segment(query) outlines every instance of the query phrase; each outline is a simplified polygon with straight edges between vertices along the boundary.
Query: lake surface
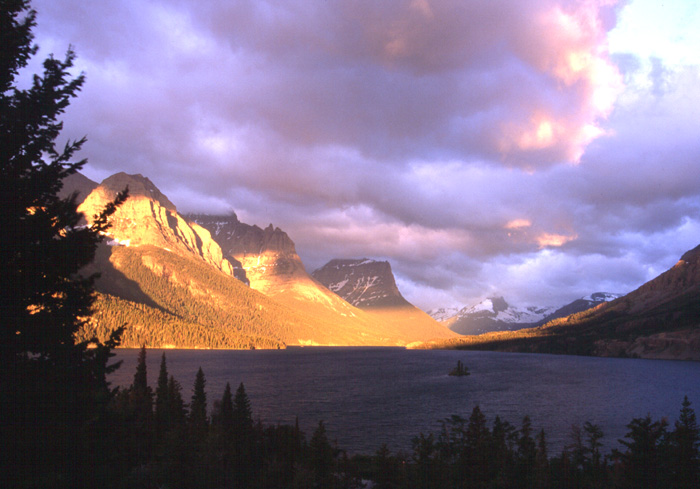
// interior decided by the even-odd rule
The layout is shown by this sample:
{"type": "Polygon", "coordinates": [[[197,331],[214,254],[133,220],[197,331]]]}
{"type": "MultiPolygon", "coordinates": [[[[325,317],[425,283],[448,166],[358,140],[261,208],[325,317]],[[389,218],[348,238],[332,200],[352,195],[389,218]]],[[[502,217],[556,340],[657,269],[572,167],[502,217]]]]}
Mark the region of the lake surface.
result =
{"type": "MultiPolygon", "coordinates": [[[[458,414],[466,419],[478,404],[491,424],[496,415],[519,427],[524,415],[530,415],[534,430],[545,429],[551,454],[557,454],[568,441],[572,424],[583,425],[587,420],[602,427],[607,448],[618,447],[617,440],[627,433],[626,425],[634,418],[651,414],[655,420],[665,416],[672,426],[680,410],[683,398],[686,394],[700,417],[700,363],[665,361],[483,352],[406,350],[398,348],[289,348],[285,350],[147,350],[148,382],[155,388],[161,356],[165,351],[169,372],[182,384],[184,401],[189,402],[197,369],[202,366],[207,382],[206,389],[210,410],[214,400],[221,398],[226,382],[230,382],[234,391],[242,381],[251,401],[254,417],[268,424],[293,424],[296,417],[309,440],[319,420],[323,420],[332,439],[349,452],[373,453],[384,442],[392,450],[410,450],[412,438],[420,433],[438,432],[442,419],[458,414]],[[460,359],[473,374],[460,378],[447,375],[460,359]]],[[[116,359],[124,360],[124,365],[109,378],[113,385],[129,386],[133,379],[139,350],[118,350],[116,359]]]]}

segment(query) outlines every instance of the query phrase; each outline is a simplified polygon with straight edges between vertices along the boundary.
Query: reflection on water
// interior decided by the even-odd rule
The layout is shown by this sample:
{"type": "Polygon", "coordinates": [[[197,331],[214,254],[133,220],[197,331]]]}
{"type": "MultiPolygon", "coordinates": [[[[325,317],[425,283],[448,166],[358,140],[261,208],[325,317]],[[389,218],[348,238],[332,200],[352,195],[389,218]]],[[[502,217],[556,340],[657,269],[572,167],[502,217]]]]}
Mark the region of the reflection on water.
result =
{"type": "MultiPolygon", "coordinates": [[[[410,449],[412,436],[439,430],[439,421],[455,414],[466,418],[477,403],[491,422],[496,415],[518,426],[524,415],[529,415],[536,430],[545,428],[552,453],[556,453],[567,443],[571,425],[590,421],[601,426],[605,434],[604,442],[610,449],[626,432],[626,425],[634,418],[650,414],[655,418],[667,417],[672,424],[681,408],[682,396],[687,395],[700,416],[700,363],[481,352],[435,351],[406,350],[397,348],[290,348],[284,350],[227,351],[217,350],[165,350],[169,373],[182,383],[184,400],[189,401],[197,368],[201,366],[206,376],[209,406],[222,395],[226,381],[235,389],[242,381],[250,398],[255,417],[267,424],[280,423],[293,424],[297,416],[308,438],[321,419],[340,447],[352,452],[373,452],[384,442],[391,450],[410,449]],[[473,375],[459,378],[447,375],[458,360],[462,360],[473,375]]],[[[114,385],[128,386],[132,382],[138,350],[119,350],[116,358],[125,360],[122,368],[110,378],[114,385]]],[[[155,387],[162,350],[148,350],[149,383],[155,387]]]]}

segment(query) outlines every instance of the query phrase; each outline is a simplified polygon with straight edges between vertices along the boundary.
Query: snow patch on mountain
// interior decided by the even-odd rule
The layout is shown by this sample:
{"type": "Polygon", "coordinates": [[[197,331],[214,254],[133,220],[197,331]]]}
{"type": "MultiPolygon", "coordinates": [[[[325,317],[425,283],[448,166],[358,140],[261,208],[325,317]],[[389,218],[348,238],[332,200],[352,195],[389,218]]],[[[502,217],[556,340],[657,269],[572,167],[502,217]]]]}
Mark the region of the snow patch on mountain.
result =
{"type": "Polygon", "coordinates": [[[615,300],[623,295],[606,292],[598,292],[591,294],[580,299],[587,301],[594,302],[607,302],[615,300]]]}
{"type": "Polygon", "coordinates": [[[389,307],[403,307],[409,305],[399,292],[389,263],[366,258],[359,259],[336,259],[332,260],[312,274],[316,280],[347,301],[357,307],[364,308],[389,307]]]}
{"type": "Polygon", "coordinates": [[[488,298],[473,306],[461,309],[458,314],[460,317],[471,316],[475,316],[488,317],[495,321],[499,321],[505,323],[535,323],[542,320],[554,311],[555,307],[545,307],[529,306],[522,308],[509,305],[501,296],[496,298],[488,298]]]}
{"type": "Polygon", "coordinates": [[[599,304],[617,299],[621,295],[607,292],[597,292],[560,307],[544,306],[516,306],[508,304],[503,297],[496,297],[488,298],[474,305],[461,308],[442,308],[429,311],[428,314],[438,321],[447,323],[452,330],[464,334],[479,334],[492,331],[515,330],[540,325],[557,318],[572,314],[594,307],[599,304]]]}
{"type": "Polygon", "coordinates": [[[436,321],[441,322],[445,321],[453,317],[457,316],[460,310],[458,307],[444,307],[427,311],[427,314],[434,318],[436,321]]]}

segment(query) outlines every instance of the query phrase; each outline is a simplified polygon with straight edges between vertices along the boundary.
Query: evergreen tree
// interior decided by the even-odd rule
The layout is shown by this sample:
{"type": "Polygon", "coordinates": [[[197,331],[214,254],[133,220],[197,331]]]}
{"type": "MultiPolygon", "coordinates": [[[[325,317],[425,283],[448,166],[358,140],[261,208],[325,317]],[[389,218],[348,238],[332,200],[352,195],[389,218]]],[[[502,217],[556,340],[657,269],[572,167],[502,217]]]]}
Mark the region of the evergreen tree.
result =
{"type": "Polygon", "coordinates": [[[187,412],[183,397],[182,396],[182,388],[179,382],[171,375],[168,380],[167,392],[168,408],[168,417],[173,427],[182,426],[187,418],[187,412]]]}
{"type": "Polygon", "coordinates": [[[583,474],[587,484],[592,487],[603,487],[607,481],[607,463],[600,450],[603,446],[601,440],[604,436],[600,427],[587,421],[584,425],[584,432],[586,436],[585,457],[584,459],[583,474]]]}
{"type": "Polygon", "coordinates": [[[671,445],[671,465],[675,487],[682,488],[700,487],[700,455],[699,451],[700,441],[700,428],[697,423],[696,416],[686,395],[685,396],[679,418],[675,423],[675,428],[670,437],[671,445]]]}
{"type": "Polygon", "coordinates": [[[147,355],[145,346],[140,350],[133,382],[130,388],[129,395],[130,412],[129,412],[136,447],[136,461],[140,463],[145,463],[149,458],[151,454],[152,442],[154,436],[153,415],[153,394],[152,390],[148,384],[146,357],[147,355]]]}
{"type": "Polygon", "coordinates": [[[426,436],[422,432],[418,437],[414,437],[412,441],[412,447],[413,451],[412,458],[415,469],[415,475],[414,479],[415,487],[430,489],[440,489],[446,486],[447,482],[445,479],[447,471],[442,466],[441,461],[438,456],[438,450],[432,433],[426,436]]]}
{"type": "Polygon", "coordinates": [[[190,407],[189,420],[196,437],[202,439],[206,436],[208,429],[207,401],[205,392],[206,380],[201,366],[197,372],[193,388],[193,393],[190,407]]]}
{"type": "Polygon", "coordinates": [[[210,441],[214,452],[215,470],[214,477],[216,478],[218,486],[226,487],[231,485],[232,478],[231,469],[237,463],[234,459],[233,420],[233,401],[230,383],[227,382],[222,398],[214,402],[213,410],[211,420],[211,431],[212,435],[210,441]]]}
{"type": "Polygon", "coordinates": [[[222,398],[219,403],[215,406],[215,411],[212,417],[212,422],[222,434],[224,438],[229,438],[233,435],[234,417],[234,404],[230,385],[227,381],[222,398]]]}
{"type": "Polygon", "coordinates": [[[517,481],[518,487],[524,487],[529,488],[534,487],[535,469],[537,453],[536,444],[532,436],[532,430],[531,419],[526,415],[523,419],[518,441],[517,458],[518,462],[516,467],[518,472],[517,481]]]}
{"type": "Polygon", "coordinates": [[[245,390],[244,384],[242,382],[237,389],[233,402],[233,410],[232,417],[234,429],[236,433],[236,436],[242,438],[250,435],[253,428],[253,422],[252,411],[249,399],[245,390]]]}
{"type": "Polygon", "coordinates": [[[84,75],[70,76],[75,56],[70,48],[64,59],[46,58],[41,75],[35,75],[29,89],[19,89],[16,85],[17,76],[37,50],[32,33],[36,23],[36,13],[26,0],[0,0],[0,176],[0,311],[0,394],[1,444],[0,469],[7,485],[31,485],[40,478],[42,486],[87,484],[86,479],[99,477],[95,464],[104,453],[95,449],[101,442],[91,436],[104,428],[106,404],[110,394],[106,380],[111,349],[118,344],[122,329],[118,329],[102,344],[93,338],[76,344],[75,335],[87,322],[95,296],[93,290],[94,277],[83,277],[78,272],[93,259],[102,234],[108,227],[108,218],[126,197],[125,191],[99,215],[91,227],[81,227],[75,195],[63,200],[58,197],[64,178],[78,171],[86,161],[70,162],[85,140],[69,141],[60,149],[54,144],[63,127],[59,118],[85,82],[84,75]],[[98,348],[89,351],[90,344],[98,348]]]}
{"type": "Polygon", "coordinates": [[[309,443],[309,449],[310,465],[313,475],[313,487],[320,488],[325,488],[332,487],[334,482],[333,472],[335,459],[333,449],[328,439],[326,430],[323,421],[319,421],[319,424],[312,436],[309,443]]]}
{"type": "Polygon", "coordinates": [[[667,421],[654,421],[648,414],[645,418],[635,418],[627,426],[629,430],[624,439],[618,441],[628,449],[624,452],[614,450],[613,455],[621,464],[621,487],[640,489],[649,489],[666,487],[663,483],[663,477],[668,468],[666,464],[667,460],[665,450],[667,421]]]}
{"type": "Polygon", "coordinates": [[[36,13],[28,8],[28,2],[20,0],[3,0],[0,9],[3,48],[0,54],[0,209],[0,271],[4,279],[0,285],[3,320],[0,330],[0,351],[4,364],[30,355],[55,362],[74,362],[76,355],[81,356],[87,345],[75,345],[74,336],[90,314],[93,301],[93,277],[79,277],[78,271],[92,261],[101,233],[107,229],[109,216],[126,197],[124,193],[89,227],[80,227],[75,195],[62,201],[58,196],[64,178],[78,171],[87,161],[70,162],[85,140],[69,141],[62,150],[56,150],[54,142],[62,128],[62,123],[57,120],[84,83],[84,75],[69,80],[69,71],[76,56],[70,49],[63,61],[50,57],[44,61],[44,76],[35,76],[31,89],[19,90],[12,86],[17,75],[37,49],[32,43],[31,29],[35,26],[36,13]]]}
{"type": "Polygon", "coordinates": [[[541,429],[537,437],[537,445],[535,461],[535,481],[537,489],[544,489],[549,487],[549,460],[547,454],[546,437],[544,429],[541,429]]]}
{"type": "Polygon", "coordinates": [[[166,356],[164,352],[162,355],[155,396],[155,408],[154,415],[157,435],[160,439],[169,427],[171,422],[170,418],[169,399],[168,376],[166,360],[166,356]]]}
{"type": "Polygon", "coordinates": [[[232,428],[235,464],[238,468],[236,478],[239,486],[244,487],[249,486],[256,474],[257,469],[256,464],[259,455],[256,449],[257,441],[250,402],[242,382],[237,389],[233,400],[232,413],[232,428]]]}
{"type": "Polygon", "coordinates": [[[458,462],[458,479],[462,482],[461,487],[483,488],[493,476],[493,460],[492,451],[493,443],[491,433],[486,424],[486,418],[478,405],[473,408],[467,424],[465,445],[458,462]]]}

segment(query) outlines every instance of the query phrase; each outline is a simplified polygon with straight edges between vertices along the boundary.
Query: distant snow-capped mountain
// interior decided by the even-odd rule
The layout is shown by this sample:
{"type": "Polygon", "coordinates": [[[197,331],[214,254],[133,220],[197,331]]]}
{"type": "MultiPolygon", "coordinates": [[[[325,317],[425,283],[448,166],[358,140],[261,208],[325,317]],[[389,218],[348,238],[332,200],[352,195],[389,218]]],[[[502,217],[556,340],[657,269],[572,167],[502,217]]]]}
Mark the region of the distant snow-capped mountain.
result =
{"type": "Polygon", "coordinates": [[[621,295],[607,292],[597,292],[576,300],[559,308],[546,318],[546,321],[549,321],[581,312],[597,306],[602,303],[609,302],[621,297],[621,295]]]}
{"type": "Polygon", "coordinates": [[[475,305],[462,308],[454,315],[446,318],[448,310],[436,311],[434,318],[443,317],[442,321],[452,330],[460,334],[470,335],[503,330],[515,330],[530,326],[542,320],[555,310],[551,307],[533,307],[519,308],[508,304],[503,297],[493,297],[484,300],[475,305]]]}
{"type": "Polygon", "coordinates": [[[460,309],[457,307],[445,307],[441,308],[433,309],[426,312],[437,321],[440,322],[444,322],[458,315],[460,309]]]}
{"type": "Polygon", "coordinates": [[[551,320],[586,310],[608,301],[618,298],[618,294],[598,292],[576,300],[561,307],[542,307],[536,306],[518,307],[508,304],[503,297],[495,297],[486,299],[475,305],[462,308],[442,308],[429,311],[430,315],[435,319],[445,324],[452,330],[460,334],[471,335],[497,331],[511,331],[543,324],[551,320]]]}

